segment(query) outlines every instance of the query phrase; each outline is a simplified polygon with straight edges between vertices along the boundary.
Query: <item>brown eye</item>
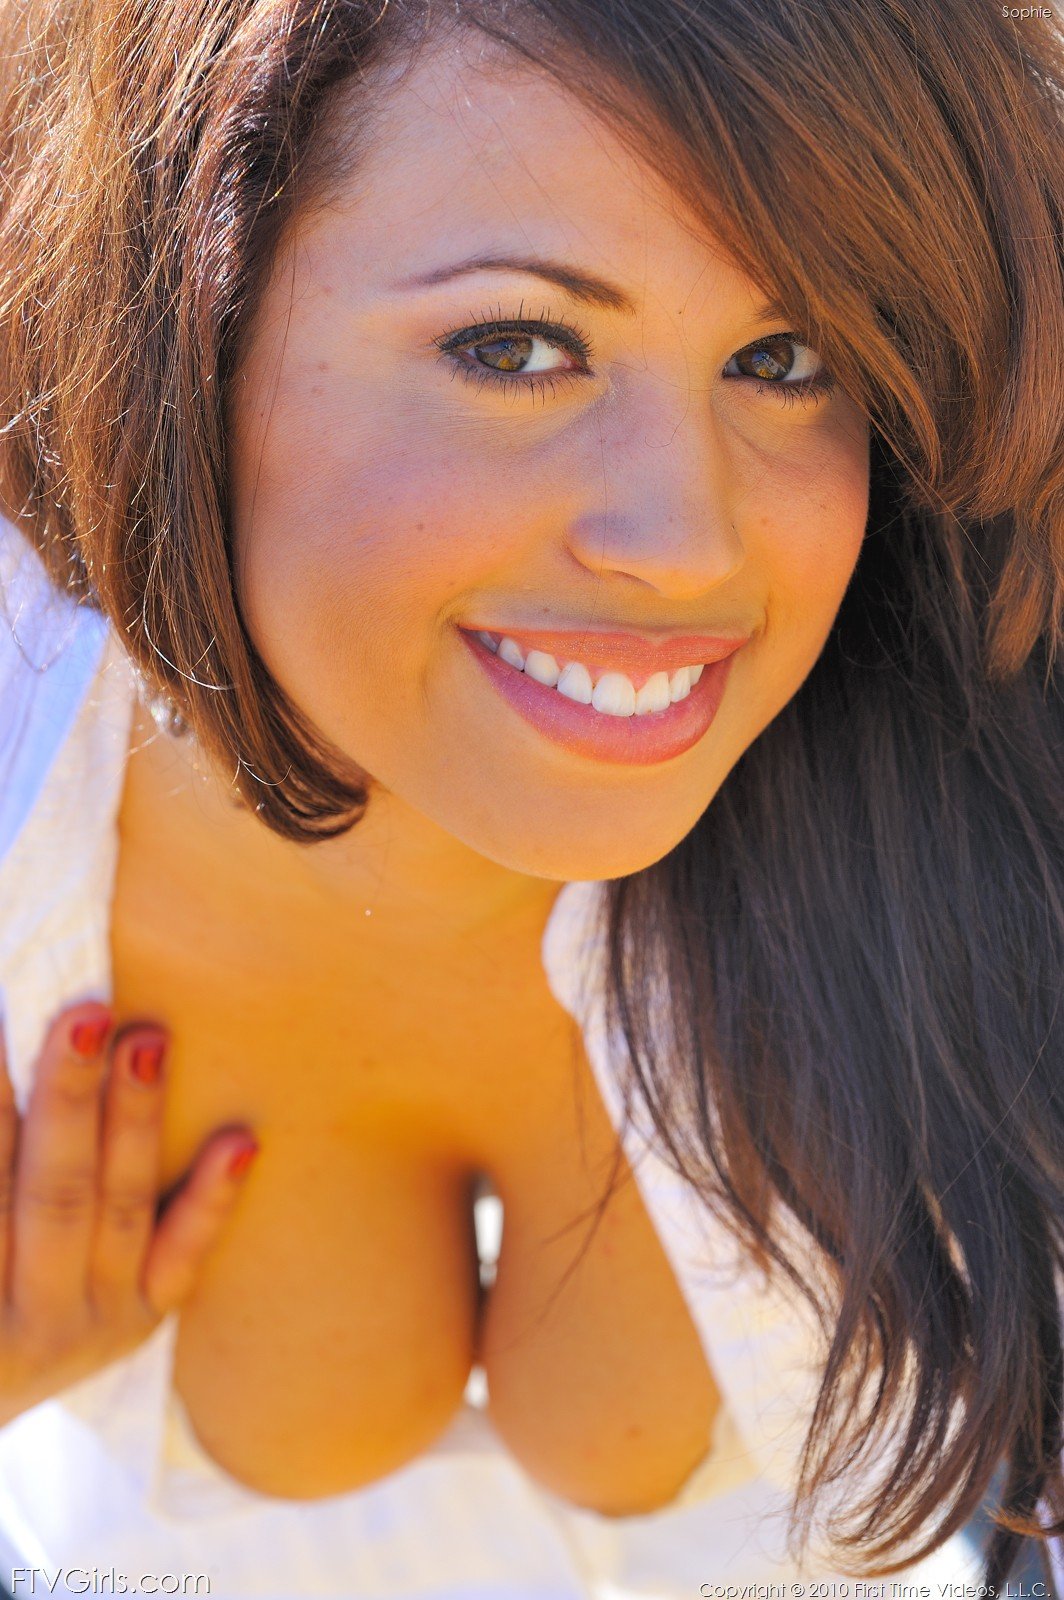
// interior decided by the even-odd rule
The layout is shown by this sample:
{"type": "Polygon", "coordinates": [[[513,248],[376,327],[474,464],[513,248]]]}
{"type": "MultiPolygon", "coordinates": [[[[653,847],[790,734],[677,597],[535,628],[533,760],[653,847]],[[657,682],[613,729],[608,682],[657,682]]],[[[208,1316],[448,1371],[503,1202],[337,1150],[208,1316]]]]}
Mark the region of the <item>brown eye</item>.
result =
{"type": "Polygon", "coordinates": [[[795,341],[785,336],[775,336],[748,346],[731,358],[739,367],[745,363],[749,370],[742,370],[741,375],[771,381],[786,378],[794,365],[795,341]]]}
{"type": "Polygon", "coordinates": [[[499,373],[562,373],[575,367],[574,355],[557,339],[516,329],[506,330],[491,337],[465,341],[465,347],[473,356],[475,365],[499,373]],[[562,365],[557,360],[559,353],[563,359],[562,365]]]}
{"type": "Polygon", "coordinates": [[[447,334],[432,343],[456,373],[481,387],[494,384],[514,393],[526,392],[532,398],[549,389],[553,396],[558,386],[593,374],[589,365],[591,350],[587,335],[562,320],[543,318],[520,318],[509,321],[498,314],[447,334]]]}
{"type": "Polygon", "coordinates": [[[752,391],[755,395],[769,394],[786,405],[817,400],[835,387],[835,381],[816,351],[802,341],[796,333],[784,332],[766,336],[747,345],[730,357],[721,374],[724,378],[738,378],[753,386],[752,391]]]}
{"type": "Polygon", "coordinates": [[[535,341],[530,335],[516,334],[479,343],[471,347],[479,359],[485,365],[499,372],[514,372],[523,370],[524,363],[530,358],[535,341]]]}

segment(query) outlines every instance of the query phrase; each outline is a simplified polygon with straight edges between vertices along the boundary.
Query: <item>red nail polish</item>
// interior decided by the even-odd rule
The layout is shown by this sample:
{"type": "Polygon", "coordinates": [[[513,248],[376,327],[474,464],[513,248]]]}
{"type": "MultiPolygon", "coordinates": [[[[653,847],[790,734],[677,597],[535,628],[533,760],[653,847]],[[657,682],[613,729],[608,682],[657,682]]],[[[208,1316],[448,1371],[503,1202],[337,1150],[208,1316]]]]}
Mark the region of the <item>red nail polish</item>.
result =
{"type": "Polygon", "coordinates": [[[140,1044],[133,1050],[129,1064],[131,1073],[140,1083],[153,1084],[159,1079],[166,1041],[158,1040],[140,1044]]]}
{"type": "Polygon", "coordinates": [[[109,1013],[89,1021],[80,1022],[72,1028],[70,1038],[73,1049],[77,1054],[87,1057],[97,1054],[102,1046],[104,1040],[112,1025],[112,1019],[109,1013]]]}
{"type": "Polygon", "coordinates": [[[257,1142],[243,1147],[230,1159],[227,1169],[229,1175],[233,1177],[241,1176],[248,1168],[258,1153],[259,1147],[257,1142]]]}

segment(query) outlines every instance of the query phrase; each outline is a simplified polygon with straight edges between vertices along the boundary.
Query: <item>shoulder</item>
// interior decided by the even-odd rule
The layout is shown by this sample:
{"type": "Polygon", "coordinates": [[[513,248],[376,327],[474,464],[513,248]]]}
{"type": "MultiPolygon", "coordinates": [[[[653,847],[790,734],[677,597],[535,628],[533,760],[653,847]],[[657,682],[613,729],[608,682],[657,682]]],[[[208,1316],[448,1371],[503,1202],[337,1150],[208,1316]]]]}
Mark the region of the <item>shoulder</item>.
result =
{"type": "Polygon", "coordinates": [[[12,523],[0,514],[0,856],[2,860],[26,818],[55,755],[71,727],[107,645],[108,622],[97,610],[56,589],[35,549],[12,523]]]}

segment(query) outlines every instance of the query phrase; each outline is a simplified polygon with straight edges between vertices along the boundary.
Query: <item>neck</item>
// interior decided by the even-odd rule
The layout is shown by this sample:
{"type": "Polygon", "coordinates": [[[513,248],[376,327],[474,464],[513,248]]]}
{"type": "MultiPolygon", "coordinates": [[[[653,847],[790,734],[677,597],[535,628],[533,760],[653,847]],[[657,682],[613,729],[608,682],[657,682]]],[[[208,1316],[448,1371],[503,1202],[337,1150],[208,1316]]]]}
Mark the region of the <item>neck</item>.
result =
{"type": "Polygon", "coordinates": [[[359,945],[423,954],[433,948],[447,949],[496,931],[539,939],[561,884],[511,870],[485,858],[389,791],[372,788],[365,815],[347,834],[306,846],[273,834],[250,811],[234,803],[234,792],[189,737],[181,738],[159,732],[146,709],[138,706],[122,808],[122,838],[151,835],[165,851],[167,837],[180,840],[179,848],[169,847],[177,870],[192,851],[200,868],[195,877],[214,883],[217,903],[237,905],[269,919],[288,918],[293,929],[327,930],[359,945]]]}
{"type": "Polygon", "coordinates": [[[305,848],[270,837],[284,851],[289,884],[343,922],[352,922],[371,939],[398,945],[448,943],[492,931],[544,920],[562,885],[517,872],[484,857],[392,793],[371,788],[369,805],[361,820],[347,834],[305,848]]]}

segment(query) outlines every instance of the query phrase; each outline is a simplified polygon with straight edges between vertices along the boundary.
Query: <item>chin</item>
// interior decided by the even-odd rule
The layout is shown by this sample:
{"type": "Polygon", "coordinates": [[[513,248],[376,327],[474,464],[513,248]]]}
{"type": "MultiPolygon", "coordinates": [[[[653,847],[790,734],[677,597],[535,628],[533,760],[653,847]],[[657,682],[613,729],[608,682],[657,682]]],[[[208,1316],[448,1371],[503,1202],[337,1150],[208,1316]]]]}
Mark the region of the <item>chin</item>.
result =
{"type": "Polygon", "coordinates": [[[474,849],[511,871],[562,883],[577,880],[604,880],[629,876],[654,864],[676,847],[685,834],[642,841],[633,837],[608,839],[604,828],[595,834],[561,839],[556,835],[537,839],[526,833],[519,838],[466,839],[474,849]]]}

